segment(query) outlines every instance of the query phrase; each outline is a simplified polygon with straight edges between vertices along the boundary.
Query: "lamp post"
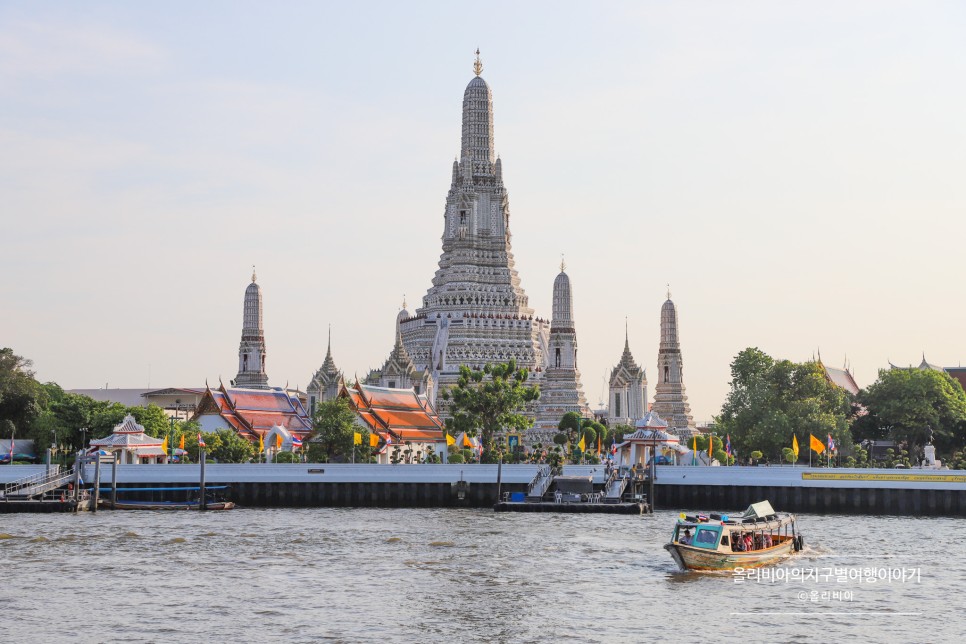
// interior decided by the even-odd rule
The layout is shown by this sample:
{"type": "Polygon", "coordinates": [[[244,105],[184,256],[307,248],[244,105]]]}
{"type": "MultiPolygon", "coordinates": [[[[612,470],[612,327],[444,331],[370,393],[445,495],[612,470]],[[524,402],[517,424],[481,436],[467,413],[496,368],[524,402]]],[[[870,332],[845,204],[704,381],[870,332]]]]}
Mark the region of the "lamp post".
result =
{"type": "Polygon", "coordinates": [[[88,432],[88,428],[85,427],[80,430],[82,434],[82,443],[81,447],[82,451],[86,451],[86,433],[88,432]]]}

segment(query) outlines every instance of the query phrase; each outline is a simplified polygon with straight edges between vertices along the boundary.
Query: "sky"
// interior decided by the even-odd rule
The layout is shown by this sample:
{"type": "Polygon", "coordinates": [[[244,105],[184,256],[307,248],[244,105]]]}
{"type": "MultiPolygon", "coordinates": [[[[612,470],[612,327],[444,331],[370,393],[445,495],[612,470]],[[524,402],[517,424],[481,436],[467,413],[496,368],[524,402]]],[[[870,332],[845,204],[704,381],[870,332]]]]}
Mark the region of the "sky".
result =
{"type": "Polygon", "coordinates": [[[270,382],[304,388],[324,358],[330,324],[335,362],[350,377],[381,365],[393,347],[395,317],[405,296],[413,307],[429,287],[441,252],[444,201],[460,142],[461,100],[478,46],[494,97],[495,139],[510,197],[513,249],[523,285],[537,314],[550,317],[552,286],[563,253],[571,279],[584,389],[593,407],[606,395],[605,380],[622,353],[626,320],[633,355],[646,368],[653,396],[661,308],[669,287],[678,309],[686,388],[696,421],[711,420],[727,396],[731,359],[746,346],[800,362],[818,353],[833,367],[849,362],[861,387],[873,383],[879,368],[928,361],[950,367],[966,361],[966,309],[962,257],[966,228],[966,7],[961,2],[418,2],[7,3],[0,7],[0,343],[33,360],[38,378],[67,388],[200,386],[235,377],[244,292],[255,264],[262,289],[270,382]]]}

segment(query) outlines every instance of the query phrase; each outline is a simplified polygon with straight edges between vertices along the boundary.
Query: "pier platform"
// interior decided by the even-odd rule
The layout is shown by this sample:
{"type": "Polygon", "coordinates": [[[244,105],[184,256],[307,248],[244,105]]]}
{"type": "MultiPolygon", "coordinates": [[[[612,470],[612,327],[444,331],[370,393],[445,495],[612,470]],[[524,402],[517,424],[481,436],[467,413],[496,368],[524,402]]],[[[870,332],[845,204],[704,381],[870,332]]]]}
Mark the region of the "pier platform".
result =
{"type": "Polygon", "coordinates": [[[567,503],[545,502],[528,502],[499,502],[494,505],[494,512],[570,513],[593,514],[643,514],[648,512],[647,504],[643,503],[567,503]]]}

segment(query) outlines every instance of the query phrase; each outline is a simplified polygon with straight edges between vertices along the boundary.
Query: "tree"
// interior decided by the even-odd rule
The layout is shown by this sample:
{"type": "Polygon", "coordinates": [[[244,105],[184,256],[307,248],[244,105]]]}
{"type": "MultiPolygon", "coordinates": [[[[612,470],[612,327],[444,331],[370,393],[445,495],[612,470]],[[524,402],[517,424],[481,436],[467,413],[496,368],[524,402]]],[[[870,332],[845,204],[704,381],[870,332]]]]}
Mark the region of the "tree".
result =
{"type": "Polygon", "coordinates": [[[162,408],[154,404],[150,404],[146,407],[137,406],[128,408],[127,412],[131,414],[139,424],[143,426],[147,435],[158,438],[166,436],[171,432],[171,422],[170,417],[166,414],[162,408]]]}
{"type": "Polygon", "coordinates": [[[756,348],[748,348],[738,354],[731,366],[731,389],[720,416],[715,419],[719,436],[730,434],[734,446],[740,448],[742,453],[759,450],[769,455],[781,454],[784,447],[790,446],[793,435],[803,441],[811,434],[824,440],[826,434],[831,434],[839,445],[852,446],[849,424],[854,411],[850,394],[828,381],[821,365],[816,362],[794,363],[787,360],[776,360],[756,348]]]}
{"type": "Polygon", "coordinates": [[[26,436],[33,420],[39,415],[44,405],[45,393],[42,387],[34,378],[34,373],[31,369],[32,362],[14,354],[12,348],[2,348],[0,352],[0,421],[10,421],[0,423],[0,431],[5,439],[15,435],[26,436]]]}
{"type": "Polygon", "coordinates": [[[452,400],[451,410],[453,415],[452,426],[455,432],[465,432],[471,436],[479,436],[483,446],[483,462],[495,461],[494,438],[497,433],[512,430],[523,432],[531,426],[533,420],[522,413],[528,403],[536,401],[539,397],[539,387],[526,385],[530,373],[525,369],[518,369],[514,359],[504,364],[487,365],[481,370],[471,370],[463,364],[460,368],[460,376],[456,386],[442,391],[444,400],[452,400]]]}
{"type": "Polygon", "coordinates": [[[252,460],[256,449],[252,442],[240,436],[232,429],[221,429],[209,435],[214,439],[214,444],[209,446],[207,451],[211,458],[223,463],[246,463],[252,460]]]}
{"type": "Polygon", "coordinates": [[[927,444],[930,435],[940,454],[950,454],[966,441],[966,395],[960,383],[944,372],[931,369],[880,369],[877,381],[859,393],[859,400],[868,410],[868,416],[863,422],[871,438],[890,438],[905,445],[912,461],[919,462],[922,457],[922,447],[927,444]]]}
{"type": "MultiPolygon", "coordinates": [[[[354,444],[354,433],[360,429],[356,421],[356,415],[347,399],[341,397],[333,400],[318,403],[313,421],[314,431],[309,443],[309,459],[315,462],[351,462],[354,444]]],[[[357,447],[361,453],[369,450],[367,438],[362,445],[357,447]]]]}

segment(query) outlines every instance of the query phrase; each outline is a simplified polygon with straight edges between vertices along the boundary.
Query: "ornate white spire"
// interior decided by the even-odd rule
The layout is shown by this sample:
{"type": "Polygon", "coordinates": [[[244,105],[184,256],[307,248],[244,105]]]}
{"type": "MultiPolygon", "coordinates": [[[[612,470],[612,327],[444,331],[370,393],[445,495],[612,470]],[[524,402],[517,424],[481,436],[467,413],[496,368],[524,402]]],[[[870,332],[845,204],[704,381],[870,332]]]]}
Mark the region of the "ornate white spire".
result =
{"type": "Polygon", "coordinates": [[[676,308],[669,296],[661,308],[661,338],[657,365],[658,373],[658,382],[655,389],[655,398],[653,410],[668,422],[671,428],[680,435],[689,436],[693,429],[693,421],[683,379],[683,363],[678,334],[678,321],[676,308]]]}
{"type": "Polygon", "coordinates": [[[243,326],[239,351],[239,369],[235,381],[236,386],[252,388],[268,388],[268,377],[265,370],[266,364],[266,352],[264,335],[262,293],[253,267],[252,281],[246,289],[243,312],[243,326]]]}

